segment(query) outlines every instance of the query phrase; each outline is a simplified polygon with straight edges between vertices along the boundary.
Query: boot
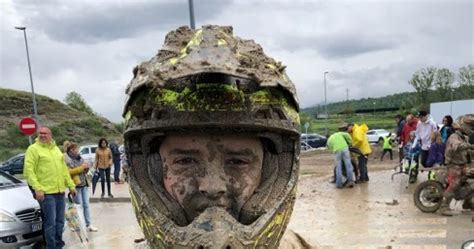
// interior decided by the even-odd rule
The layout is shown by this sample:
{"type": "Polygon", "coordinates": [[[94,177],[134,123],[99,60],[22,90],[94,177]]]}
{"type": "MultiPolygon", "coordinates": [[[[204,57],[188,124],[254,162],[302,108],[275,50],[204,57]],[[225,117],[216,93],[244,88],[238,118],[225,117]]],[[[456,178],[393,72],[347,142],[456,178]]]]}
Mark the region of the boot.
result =
{"type": "Polygon", "coordinates": [[[450,205],[452,199],[452,195],[449,193],[444,193],[448,195],[443,198],[441,206],[439,210],[438,210],[441,215],[446,216],[452,216],[454,215],[454,211],[450,209],[449,205],[450,205]]]}
{"type": "Polygon", "coordinates": [[[412,171],[409,177],[409,183],[415,183],[417,180],[417,175],[412,171]]]}

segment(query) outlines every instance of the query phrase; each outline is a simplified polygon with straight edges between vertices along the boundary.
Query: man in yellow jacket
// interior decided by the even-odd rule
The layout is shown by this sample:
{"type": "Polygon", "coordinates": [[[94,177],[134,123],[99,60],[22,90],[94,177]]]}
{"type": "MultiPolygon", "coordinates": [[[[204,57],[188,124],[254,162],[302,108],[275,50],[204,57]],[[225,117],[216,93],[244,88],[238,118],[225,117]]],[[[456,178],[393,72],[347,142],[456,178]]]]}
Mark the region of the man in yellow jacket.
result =
{"type": "Polygon", "coordinates": [[[355,183],[361,183],[369,181],[367,166],[368,156],[372,151],[366,135],[369,127],[365,124],[360,125],[354,124],[349,124],[347,127],[347,131],[351,136],[353,142],[353,146],[361,151],[363,155],[359,155],[358,158],[359,180],[358,178],[355,183]]]}
{"type": "Polygon", "coordinates": [[[62,153],[56,145],[55,141],[52,138],[51,130],[44,126],[39,128],[38,137],[34,144],[30,145],[27,150],[25,155],[24,170],[24,175],[28,183],[34,190],[36,200],[40,203],[43,214],[43,230],[46,244],[46,248],[62,248],[65,244],[62,238],[64,223],[65,202],[64,197],[66,186],[74,197],[75,195],[75,185],[71,178],[62,153]]]}

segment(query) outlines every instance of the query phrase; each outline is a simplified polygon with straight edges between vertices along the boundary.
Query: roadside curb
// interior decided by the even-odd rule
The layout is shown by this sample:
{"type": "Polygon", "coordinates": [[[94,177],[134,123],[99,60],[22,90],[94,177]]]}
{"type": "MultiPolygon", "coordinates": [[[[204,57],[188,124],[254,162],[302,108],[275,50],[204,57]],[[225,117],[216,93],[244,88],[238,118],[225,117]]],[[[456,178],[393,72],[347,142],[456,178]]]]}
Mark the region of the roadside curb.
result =
{"type": "Polygon", "coordinates": [[[120,202],[118,203],[127,202],[131,202],[131,198],[129,197],[123,197],[107,198],[109,197],[103,198],[104,199],[93,197],[95,198],[91,198],[88,200],[92,203],[107,202],[114,202],[112,203],[120,202]]]}

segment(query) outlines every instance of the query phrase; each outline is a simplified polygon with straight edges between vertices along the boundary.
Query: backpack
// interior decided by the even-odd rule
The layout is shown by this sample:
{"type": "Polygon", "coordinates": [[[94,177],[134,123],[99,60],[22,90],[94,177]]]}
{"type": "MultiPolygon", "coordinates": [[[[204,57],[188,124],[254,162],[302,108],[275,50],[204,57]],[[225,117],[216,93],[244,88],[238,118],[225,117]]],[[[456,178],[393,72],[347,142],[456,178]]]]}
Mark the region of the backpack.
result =
{"type": "Polygon", "coordinates": [[[120,152],[118,148],[118,145],[114,143],[112,143],[111,145],[110,143],[110,147],[109,145],[111,151],[113,155],[114,156],[120,156],[121,153],[120,152]]]}

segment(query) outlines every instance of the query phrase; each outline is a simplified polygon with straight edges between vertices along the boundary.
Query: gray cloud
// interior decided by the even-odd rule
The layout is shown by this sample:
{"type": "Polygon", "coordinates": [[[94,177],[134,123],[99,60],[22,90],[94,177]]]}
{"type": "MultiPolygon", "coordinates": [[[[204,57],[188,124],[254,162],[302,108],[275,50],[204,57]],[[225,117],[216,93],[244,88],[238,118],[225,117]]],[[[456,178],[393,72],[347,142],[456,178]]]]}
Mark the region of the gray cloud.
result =
{"type": "Polygon", "coordinates": [[[310,48],[316,50],[319,54],[328,59],[334,59],[345,58],[367,53],[390,49],[396,49],[399,43],[393,36],[392,38],[386,37],[378,37],[361,33],[356,33],[354,34],[332,34],[322,35],[315,37],[298,37],[292,36],[284,37],[281,43],[282,49],[293,51],[301,49],[303,47],[310,48]]]}
{"type": "MultiPolygon", "coordinates": [[[[266,53],[285,64],[289,75],[296,86],[302,107],[308,107],[324,101],[323,72],[328,70],[328,102],[345,100],[345,89],[349,87],[349,99],[373,97],[413,90],[408,81],[414,72],[427,66],[450,69],[457,74],[459,67],[473,63],[473,2],[469,0],[453,0],[449,1],[429,0],[402,1],[398,0],[376,1],[366,0],[355,3],[351,1],[283,1],[210,1],[195,0],[197,27],[205,24],[232,25],[236,35],[246,39],[253,39],[262,45],[266,53]]],[[[69,91],[79,92],[95,111],[116,122],[121,120],[125,87],[132,77],[131,69],[140,62],[150,59],[161,46],[168,31],[189,23],[187,0],[171,1],[113,1],[20,1],[1,4],[2,13],[0,24],[0,87],[29,91],[29,81],[22,33],[12,28],[16,25],[28,26],[28,37],[36,93],[62,100],[69,91]]]]}
{"type": "MultiPolygon", "coordinates": [[[[15,1],[14,6],[18,13],[22,13],[25,23],[44,31],[53,40],[70,43],[94,43],[132,37],[151,30],[166,29],[173,29],[178,26],[189,25],[189,18],[188,1],[182,0],[180,1],[165,1],[159,2],[155,1],[125,2],[120,3],[99,1],[95,2],[70,1],[46,1],[38,3],[37,1],[15,1]]],[[[195,15],[197,20],[204,21],[219,13],[230,1],[211,1],[207,0],[195,5],[195,15]]]]}

